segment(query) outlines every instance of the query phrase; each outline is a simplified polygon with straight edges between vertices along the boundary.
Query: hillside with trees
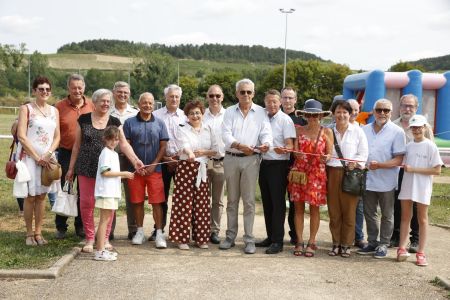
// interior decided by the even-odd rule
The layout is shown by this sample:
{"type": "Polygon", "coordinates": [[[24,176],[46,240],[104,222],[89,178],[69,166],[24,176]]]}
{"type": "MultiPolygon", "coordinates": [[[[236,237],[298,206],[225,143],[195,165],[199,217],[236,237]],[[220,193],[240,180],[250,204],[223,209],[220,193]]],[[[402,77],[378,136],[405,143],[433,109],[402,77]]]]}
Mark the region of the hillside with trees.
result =
{"type": "Polygon", "coordinates": [[[426,58],[415,61],[414,61],[409,62],[415,65],[418,65],[424,68],[424,70],[429,71],[431,71],[450,70],[450,54],[448,55],[430,58],[426,58]]]}
{"type": "MultiPolygon", "coordinates": [[[[185,44],[173,46],[169,46],[161,44],[150,44],[118,40],[97,39],[95,40],[88,40],[77,43],[75,42],[61,46],[57,51],[58,54],[78,53],[93,54],[108,54],[112,55],[137,57],[154,53],[167,54],[175,58],[182,59],[204,60],[236,62],[242,61],[251,62],[262,62],[266,63],[279,64],[283,63],[284,55],[284,49],[280,48],[269,48],[257,45],[253,46],[241,45],[206,44],[200,45],[185,44]]],[[[293,60],[297,59],[304,60],[322,60],[321,58],[313,54],[301,51],[287,50],[287,56],[293,60]]]]}

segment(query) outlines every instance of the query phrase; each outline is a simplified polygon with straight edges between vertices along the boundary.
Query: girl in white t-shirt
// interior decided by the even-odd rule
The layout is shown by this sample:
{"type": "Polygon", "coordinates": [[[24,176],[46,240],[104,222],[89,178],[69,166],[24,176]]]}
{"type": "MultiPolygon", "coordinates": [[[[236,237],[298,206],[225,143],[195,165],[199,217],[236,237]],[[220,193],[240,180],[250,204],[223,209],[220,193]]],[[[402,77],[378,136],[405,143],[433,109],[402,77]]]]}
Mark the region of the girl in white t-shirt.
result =
{"type": "Polygon", "coordinates": [[[118,209],[118,203],[121,197],[121,177],[133,179],[134,174],[126,171],[120,171],[120,166],[118,154],[114,150],[117,146],[119,142],[119,129],[115,126],[108,126],[103,133],[103,138],[105,146],[102,151],[99,157],[95,188],[95,207],[100,208],[100,219],[97,231],[97,250],[94,259],[101,261],[113,261],[117,259],[117,253],[115,253],[105,250],[105,238],[107,226],[114,214],[114,211],[118,209]]]}
{"type": "Polygon", "coordinates": [[[406,149],[406,154],[403,161],[404,167],[404,175],[400,193],[398,197],[401,201],[401,213],[400,240],[399,247],[397,251],[397,261],[404,261],[410,256],[406,248],[408,235],[412,213],[413,202],[417,202],[417,210],[419,226],[419,247],[416,256],[416,263],[419,267],[428,265],[424,251],[427,237],[428,219],[428,208],[431,199],[433,179],[433,175],[439,175],[443,164],[437,146],[431,141],[424,136],[426,126],[429,126],[425,117],[421,115],[415,115],[409,120],[409,125],[415,140],[407,144],[406,149]]]}

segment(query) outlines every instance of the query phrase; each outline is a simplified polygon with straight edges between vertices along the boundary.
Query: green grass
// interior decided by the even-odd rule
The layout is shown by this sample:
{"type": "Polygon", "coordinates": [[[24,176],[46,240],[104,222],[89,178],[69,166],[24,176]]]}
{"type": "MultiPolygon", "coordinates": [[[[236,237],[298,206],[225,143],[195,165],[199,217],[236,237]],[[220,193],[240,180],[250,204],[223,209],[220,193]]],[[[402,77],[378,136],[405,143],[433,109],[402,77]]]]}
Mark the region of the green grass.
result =
{"type": "MultiPolygon", "coordinates": [[[[0,135],[7,135],[11,134],[10,132],[11,126],[13,122],[17,116],[13,114],[0,114],[0,135]]],[[[13,140],[9,140],[11,144],[11,142],[13,140]]],[[[2,146],[0,149],[4,149],[2,146]]]]}
{"type": "MultiPolygon", "coordinates": [[[[133,58],[108,55],[88,54],[47,54],[49,65],[52,68],[64,70],[86,70],[90,69],[113,70],[128,70],[133,67],[133,58]]],[[[216,69],[223,69],[227,68],[238,71],[238,72],[259,70],[271,68],[273,65],[269,64],[259,63],[257,64],[245,62],[239,63],[212,61],[204,60],[184,59],[176,60],[179,64],[181,74],[187,74],[194,76],[198,71],[205,72],[210,72],[216,69]]]]}

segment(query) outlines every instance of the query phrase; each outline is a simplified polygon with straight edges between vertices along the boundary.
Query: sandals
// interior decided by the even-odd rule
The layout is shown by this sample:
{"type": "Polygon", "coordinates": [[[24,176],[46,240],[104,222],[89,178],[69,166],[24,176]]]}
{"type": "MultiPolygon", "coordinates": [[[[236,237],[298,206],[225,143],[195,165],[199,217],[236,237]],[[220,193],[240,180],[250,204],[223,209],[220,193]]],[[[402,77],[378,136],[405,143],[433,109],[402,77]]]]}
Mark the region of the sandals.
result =
{"type": "Polygon", "coordinates": [[[295,247],[294,246],[294,250],[293,252],[294,256],[303,256],[304,254],[304,243],[297,243],[295,247]]]}
{"type": "Polygon", "coordinates": [[[328,253],[329,256],[336,256],[340,254],[341,254],[341,246],[339,245],[333,245],[331,250],[328,253]]]}
{"type": "Polygon", "coordinates": [[[306,249],[304,253],[304,256],[310,258],[310,257],[314,257],[315,253],[315,251],[317,248],[316,244],[314,243],[308,243],[306,247],[306,249]]]}
{"type": "Polygon", "coordinates": [[[26,241],[25,242],[27,246],[36,246],[38,245],[34,237],[36,235],[32,234],[31,235],[27,235],[26,237],[26,241]]]}
{"type": "Polygon", "coordinates": [[[93,241],[89,241],[91,242],[87,242],[84,246],[83,245],[82,252],[87,253],[93,253],[93,241]]]}
{"type": "Polygon", "coordinates": [[[37,244],[37,245],[41,246],[49,244],[48,243],[48,241],[43,238],[42,234],[38,233],[40,234],[34,234],[34,239],[37,244]]]}
{"type": "Polygon", "coordinates": [[[341,257],[345,258],[349,258],[351,255],[351,251],[349,246],[342,246],[341,249],[341,257]]]}

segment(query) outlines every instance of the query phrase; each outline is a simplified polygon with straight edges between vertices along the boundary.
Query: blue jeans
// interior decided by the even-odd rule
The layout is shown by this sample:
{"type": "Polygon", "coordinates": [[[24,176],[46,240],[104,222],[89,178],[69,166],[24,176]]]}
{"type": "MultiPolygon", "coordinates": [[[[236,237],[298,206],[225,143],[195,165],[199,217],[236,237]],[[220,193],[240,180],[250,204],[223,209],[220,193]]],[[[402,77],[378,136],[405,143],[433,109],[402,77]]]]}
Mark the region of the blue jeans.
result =
{"type": "Polygon", "coordinates": [[[57,193],[58,192],[53,192],[55,193],[50,193],[46,194],[48,195],[49,202],[51,207],[53,207],[54,204],[56,199],[57,193]]]}
{"type": "Polygon", "coordinates": [[[355,232],[355,240],[358,241],[363,241],[364,239],[363,225],[364,221],[363,202],[362,197],[360,197],[356,208],[356,213],[355,232]]]}

